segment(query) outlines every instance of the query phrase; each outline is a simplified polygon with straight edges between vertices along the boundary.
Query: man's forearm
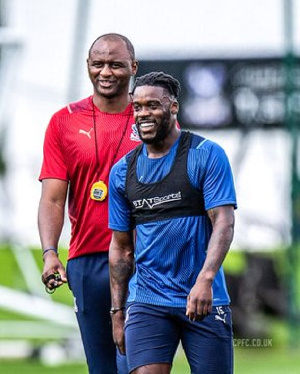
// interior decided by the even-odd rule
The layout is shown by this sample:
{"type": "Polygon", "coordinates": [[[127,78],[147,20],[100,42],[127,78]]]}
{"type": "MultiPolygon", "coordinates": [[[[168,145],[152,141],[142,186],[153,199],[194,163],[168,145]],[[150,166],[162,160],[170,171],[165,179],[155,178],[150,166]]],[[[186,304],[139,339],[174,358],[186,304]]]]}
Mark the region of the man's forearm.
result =
{"type": "Polygon", "coordinates": [[[233,209],[230,209],[230,207],[227,207],[221,211],[215,212],[217,211],[212,210],[209,215],[213,225],[213,230],[208,246],[207,252],[207,256],[203,267],[199,275],[200,275],[209,281],[210,279],[212,282],[215,276],[223,262],[230,247],[231,243],[233,239],[234,229],[234,218],[233,209]]]}
{"type": "Polygon", "coordinates": [[[112,307],[117,308],[121,308],[125,307],[127,297],[128,289],[128,284],[134,270],[133,244],[130,240],[128,243],[126,239],[126,244],[119,240],[121,236],[122,240],[125,235],[119,235],[114,232],[113,236],[109,251],[110,279],[111,291],[112,307]]]}
{"type": "Polygon", "coordinates": [[[38,210],[38,224],[39,232],[43,249],[50,246],[57,246],[64,222],[65,206],[67,196],[68,182],[63,180],[49,178],[42,181],[42,192],[38,210]]]}
{"type": "Polygon", "coordinates": [[[38,214],[38,226],[41,242],[43,249],[45,249],[50,246],[57,247],[58,243],[62,230],[64,222],[64,207],[54,204],[47,202],[40,202],[38,214]]]}

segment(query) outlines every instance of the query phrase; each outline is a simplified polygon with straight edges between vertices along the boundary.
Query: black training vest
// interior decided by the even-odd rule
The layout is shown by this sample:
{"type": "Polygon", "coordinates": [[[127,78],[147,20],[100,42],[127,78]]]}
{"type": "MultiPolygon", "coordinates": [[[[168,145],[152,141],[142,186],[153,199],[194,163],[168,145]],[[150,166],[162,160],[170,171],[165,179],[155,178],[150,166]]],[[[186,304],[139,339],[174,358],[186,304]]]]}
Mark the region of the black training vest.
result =
{"type": "Polygon", "coordinates": [[[187,172],[187,159],[192,137],[191,133],[182,131],[180,141],[174,161],[169,173],[164,178],[157,182],[144,184],[139,182],[136,174],[137,160],[143,145],[139,145],[129,156],[127,173],[126,178],[125,192],[131,208],[132,221],[133,227],[139,224],[166,219],[190,216],[198,216],[206,214],[204,207],[203,192],[195,188],[190,182],[187,172]]]}

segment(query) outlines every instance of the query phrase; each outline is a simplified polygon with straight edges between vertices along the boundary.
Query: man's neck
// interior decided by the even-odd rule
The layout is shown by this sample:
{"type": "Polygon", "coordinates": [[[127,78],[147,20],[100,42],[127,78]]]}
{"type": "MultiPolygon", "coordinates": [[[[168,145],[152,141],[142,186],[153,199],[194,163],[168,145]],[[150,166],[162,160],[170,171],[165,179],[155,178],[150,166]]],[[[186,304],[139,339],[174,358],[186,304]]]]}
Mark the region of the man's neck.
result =
{"type": "Polygon", "coordinates": [[[169,153],[170,150],[174,144],[180,136],[181,132],[179,128],[175,128],[170,132],[169,136],[162,141],[158,143],[154,144],[146,144],[148,156],[150,158],[160,158],[164,156],[169,153]]]}
{"type": "Polygon", "coordinates": [[[96,107],[101,111],[108,113],[119,113],[124,112],[126,108],[130,102],[130,97],[127,93],[127,95],[118,96],[113,98],[106,98],[101,96],[101,97],[94,94],[93,97],[93,102],[96,107]]]}

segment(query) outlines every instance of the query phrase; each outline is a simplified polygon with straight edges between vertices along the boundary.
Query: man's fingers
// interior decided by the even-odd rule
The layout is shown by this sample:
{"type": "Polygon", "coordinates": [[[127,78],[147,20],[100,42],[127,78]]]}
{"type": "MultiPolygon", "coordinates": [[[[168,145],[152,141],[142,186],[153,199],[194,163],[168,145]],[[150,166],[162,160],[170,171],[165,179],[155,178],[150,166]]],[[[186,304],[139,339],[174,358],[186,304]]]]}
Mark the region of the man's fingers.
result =
{"type": "Polygon", "coordinates": [[[53,273],[47,276],[42,275],[42,280],[46,287],[50,289],[51,290],[56,288],[62,285],[66,280],[66,278],[63,279],[59,273],[53,273]]]}
{"type": "Polygon", "coordinates": [[[209,314],[211,313],[212,309],[211,303],[203,301],[198,301],[193,303],[192,304],[191,299],[188,299],[186,314],[192,322],[193,321],[199,321],[201,320],[209,314]]]}

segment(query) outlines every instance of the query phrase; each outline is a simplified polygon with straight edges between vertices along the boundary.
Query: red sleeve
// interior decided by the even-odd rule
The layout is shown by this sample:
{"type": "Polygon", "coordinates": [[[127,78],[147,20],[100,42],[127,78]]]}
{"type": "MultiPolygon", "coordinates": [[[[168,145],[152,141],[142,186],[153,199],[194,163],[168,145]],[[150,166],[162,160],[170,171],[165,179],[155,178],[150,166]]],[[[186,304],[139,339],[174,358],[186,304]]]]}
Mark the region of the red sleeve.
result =
{"type": "Polygon", "coordinates": [[[43,152],[43,161],[41,171],[39,178],[40,181],[44,179],[51,178],[66,180],[68,180],[67,169],[65,161],[64,152],[60,139],[61,139],[61,130],[59,124],[60,115],[56,112],[51,119],[46,130],[44,141],[43,152]]]}

